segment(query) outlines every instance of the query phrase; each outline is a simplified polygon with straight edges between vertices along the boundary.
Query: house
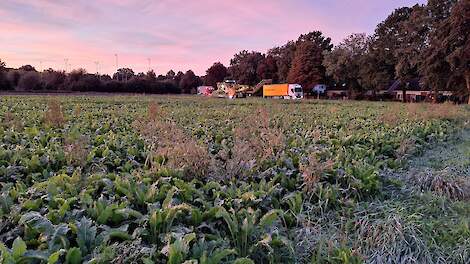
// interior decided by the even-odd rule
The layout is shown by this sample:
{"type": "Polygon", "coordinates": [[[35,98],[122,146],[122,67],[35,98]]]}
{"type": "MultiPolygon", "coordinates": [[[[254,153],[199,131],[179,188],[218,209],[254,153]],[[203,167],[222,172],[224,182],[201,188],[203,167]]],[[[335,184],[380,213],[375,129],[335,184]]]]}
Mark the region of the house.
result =
{"type": "MultiPolygon", "coordinates": [[[[407,88],[404,92],[402,87],[403,87],[402,83],[398,80],[394,81],[393,83],[386,92],[387,94],[391,95],[392,99],[399,101],[403,101],[403,97],[404,95],[407,102],[421,102],[428,101],[426,102],[435,101],[435,96],[435,92],[425,88],[420,83],[419,79],[413,79],[407,84],[407,88]]],[[[445,101],[450,100],[454,97],[454,93],[451,91],[438,91],[437,94],[438,98],[436,98],[437,101],[445,101]]]]}
{"type": "Polygon", "coordinates": [[[332,89],[330,90],[326,90],[326,95],[328,99],[348,99],[348,90],[332,89]]]}

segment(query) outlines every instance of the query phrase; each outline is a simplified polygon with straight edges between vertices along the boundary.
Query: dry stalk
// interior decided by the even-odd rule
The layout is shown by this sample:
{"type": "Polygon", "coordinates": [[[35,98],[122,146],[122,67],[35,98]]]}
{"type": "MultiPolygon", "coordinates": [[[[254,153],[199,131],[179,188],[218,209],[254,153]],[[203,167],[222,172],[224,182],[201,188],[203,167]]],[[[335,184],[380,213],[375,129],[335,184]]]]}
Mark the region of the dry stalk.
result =
{"type": "Polygon", "coordinates": [[[79,136],[79,137],[75,139],[70,139],[72,138],[65,139],[64,150],[67,161],[71,165],[84,167],[86,163],[87,157],[89,153],[89,149],[90,141],[88,137],[84,136],[79,136]]]}
{"type": "Polygon", "coordinates": [[[311,153],[308,157],[308,163],[306,164],[304,163],[300,165],[300,171],[302,174],[305,188],[310,191],[316,190],[317,184],[321,181],[322,175],[326,172],[333,170],[334,163],[331,159],[324,162],[322,162],[316,157],[315,153],[311,153]]]}
{"type": "Polygon", "coordinates": [[[209,167],[210,161],[209,155],[205,147],[201,145],[195,140],[189,136],[175,123],[164,119],[156,104],[149,104],[148,119],[138,119],[132,124],[144,139],[149,147],[149,155],[147,159],[147,163],[151,169],[156,170],[163,168],[169,168],[183,172],[184,176],[189,179],[204,176],[207,172],[209,167]]]}
{"type": "Polygon", "coordinates": [[[249,116],[243,126],[238,127],[234,129],[234,145],[230,153],[223,153],[226,161],[225,167],[227,176],[247,176],[251,174],[257,165],[258,166],[263,161],[275,159],[281,151],[285,141],[284,135],[277,129],[271,127],[270,124],[269,113],[264,109],[258,109],[255,113],[249,116]]]}
{"type": "Polygon", "coordinates": [[[55,99],[48,101],[48,108],[44,115],[44,119],[45,123],[54,127],[60,127],[64,125],[65,124],[65,120],[60,103],[56,100],[55,99]]]}
{"type": "Polygon", "coordinates": [[[12,128],[15,130],[22,130],[24,127],[23,123],[12,113],[10,112],[6,112],[4,117],[3,122],[4,126],[8,128],[12,128]]]}

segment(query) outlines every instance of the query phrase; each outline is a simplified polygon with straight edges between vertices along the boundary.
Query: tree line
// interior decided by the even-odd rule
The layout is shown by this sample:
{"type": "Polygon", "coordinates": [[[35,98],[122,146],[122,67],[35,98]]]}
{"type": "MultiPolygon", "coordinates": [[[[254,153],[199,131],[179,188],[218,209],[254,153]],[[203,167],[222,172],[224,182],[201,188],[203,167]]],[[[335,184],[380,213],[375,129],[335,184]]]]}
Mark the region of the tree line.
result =
{"type": "Polygon", "coordinates": [[[332,45],[331,40],[318,30],[302,35],[295,41],[290,41],[282,46],[272,48],[265,53],[254,51],[242,51],[235,55],[226,69],[219,63],[214,64],[207,72],[205,82],[210,85],[227,77],[235,79],[241,83],[253,85],[263,79],[271,79],[275,82],[300,83],[308,93],[317,84],[326,84],[331,88],[348,90],[350,98],[361,98],[367,93],[374,95],[381,90],[387,90],[395,82],[403,92],[410,88],[410,84],[418,82],[422,88],[436,92],[444,90],[451,91],[462,98],[470,94],[470,0],[428,0],[427,4],[395,9],[383,22],[378,24],[373,34],[369,36],[362,33],[350,35],[336,46],[332,45]]]}
{"type": "Polygon", "coordinates": [[[214,63],[206,72],[205,76],[197,76],[190,70],[185,73],[170,71],[165,75],[156,76],[153,71],[135,74],[132,69],[126,68],[119,69],[113,76],[92,74],[80,69],[67,73],[50,69],[42,72],[37,72],[33,67],[28,65],[15,69],[8,69],[0,60],[0,89],[21,91],[40,90],[115,92],[174,93],[192,93],[198,85],[214,86],[225,79],[233,79],[242,84],[253,85],[264,79],[271,79],[276,83],[300,83],[308,93],[317,84],[325,84],[336,89],[347,89],[351,98],[361,98],[367,92],[374,95],[379,91],[388,89],[392,84],[398,82],[400,89],[406,92],[411,82],[418,80],[421,86],[432,91],[449,90],[461,96],[470,95],[470,0],[428,0],[427,4],[395,9],[383,22],[378,24],[373,34],[369,36],[362,33],[351,35],[334,47],[330,38],[319,31],[313,31],[283,45],[272,48],[265,52],[243,50],[233,56],[228,67],[219,62],[214,63]]]}
{"type": "Polygon", "coordinates": [[[0,61],[0,90],[25,92],[30,91],[34,92],[45,91],[70,92],[98,92],[139,93],[152,93],[156,94],[183,93],[190,93],[192,89],[202,84],[201,78],[195,75],[193,71],[189,70],[185,73],[181,72],[176,73],[171,70],[165,75],[157,75],[152,70],[145,73],[141,73],[135,74],[133,70],[129,68],[119,68],[113,76],[87,73],[85,69],[77,69],[67,73],[63,71],[58,71],[53,69],[49,69],[39,72],[31,65],[26,65],[16,69],[7,69],[5,63],[0,61]]]}

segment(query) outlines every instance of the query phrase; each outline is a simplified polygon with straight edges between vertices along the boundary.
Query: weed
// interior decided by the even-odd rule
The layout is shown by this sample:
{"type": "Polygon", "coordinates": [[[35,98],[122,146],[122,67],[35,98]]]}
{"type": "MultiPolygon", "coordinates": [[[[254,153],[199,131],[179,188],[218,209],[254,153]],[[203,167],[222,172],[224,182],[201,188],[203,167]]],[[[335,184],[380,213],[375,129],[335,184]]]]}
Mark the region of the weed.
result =
{"type": "Polygon", "coordinates": [[[69,164],[76,166],[80,166],[82,167],[86,164],[86,160],[88,155],[90,151],[89,152],[90,139],[86,136],[82,135],[75,138],[74,137],[66,138],[64,145],[64,152],[67,160],[69,164]]]}
{"type": "Polygon", "coordinates": [[[163,167],[168,167],[175,170],[182,171],[185,176],[191,178],[204,176],[209,169],[210,159],[206,149],[195,140],[189,136],[185,134],[183,130],[174,123],[170,121],[155,118],[154,120],[149,122],[145,120],[136,120],[133,124],[134,128],[139,131],[142,136],[150,147],[150,152],[147,158],[147,162],[154,170],[158,170],[163,167]]]}
{"type": "Polygon", "coordinates": [[[410,180],[414,186],[418,187],[422,191],[430,191],[438,195],[447,197],[451,199],[460,200],[465,200],[470,198],[470,186],[462,180],[449,179],[440,175],[436,175],[431,173],[418,173],[413,176],[410,180]]]}
{"type": "Polygon", "coordinates": [[[158,115],[161,115],[161,110],[158,106],[156,102],[153,101],[148,104],[147,115],[147,117],[149,121],[155,121],[160,117],[162,117],[158,115]]]}
{"type": "Polygon", "coordinates": [[[45,111],[44,117],[44,121],[45,123],[54,127],[60,127],[64,125],[65,124],[65,120],[60,103],[58,100],[53,99],[48,102],[48,105],[46,113],[45,111]]]}
{"type": "Polygon", "coordinates": [[[12,128],[15,130],[22,130],[24,127],[23,123],[12,113],[10,112],[6,112],[3,121],[3,125],[7,128],[12,128]]]}
{"type": "Polygon", "coordinates": [[[390,126],[395,126],[400,123],[400,122],[403,118],[401,112],[402,114],[402,110],[399,103],[392,103],[388,108],[379,118],[379,121],[390,126]]]}
{"type": "Polygon", "coordinates": [[[311,153],[308,157],[308,163],[301,164],[300,168],[299,168],[302,174],[303,178],[304,185],[308,191],[316,191],[317,185],[321,180],[324,173],[333,169],[334,163],[331,159],[324,162],[320,162],[315,153],[311,153]]]}
{"type": "Polygon", "coordinates": [[[397,158],[402,159],[406,157],[407,157],[407,155],[411,154],[415,151],[416,147],[416,140],[412,138],[407,138],[403,140],[402,140],[397,150],[396,149],[396,154],[397,158]]]}
{"type": "Polygon", "coordinates": [[[74,109],[74,116],[78,117],[82,113],[82,109],[81,106],[77,104],[74,109]]]}
{"type": "Polygon", "coordinates": [[[234,134],[233,147],[226,162],[226,168],[228,176],[247,176],[251,174],[255,168],[260,166],[262,161],[269,161],[274,159],[281,151],[285,143],[285,136],[278,130],[270,126],[270,121],[268,112],[264,109],[258,109],[255,113],[251,114],[246,120],[243,126],[238,127],[234,129],[234,134]]]}

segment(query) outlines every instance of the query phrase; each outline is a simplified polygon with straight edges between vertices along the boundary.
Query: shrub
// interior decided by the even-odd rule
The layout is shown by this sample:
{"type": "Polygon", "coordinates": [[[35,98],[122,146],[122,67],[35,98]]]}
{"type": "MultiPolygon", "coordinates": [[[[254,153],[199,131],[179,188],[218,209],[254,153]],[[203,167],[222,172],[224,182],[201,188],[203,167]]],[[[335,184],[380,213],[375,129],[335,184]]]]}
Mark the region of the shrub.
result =
{"type": "Polygon", "coordinates": [[[22,74],[18,82],[17,90],[20,91],[38,90],[42,89],[41,82],[40,74],[36,72],[32,71],[30,71],[22,74]]]}

